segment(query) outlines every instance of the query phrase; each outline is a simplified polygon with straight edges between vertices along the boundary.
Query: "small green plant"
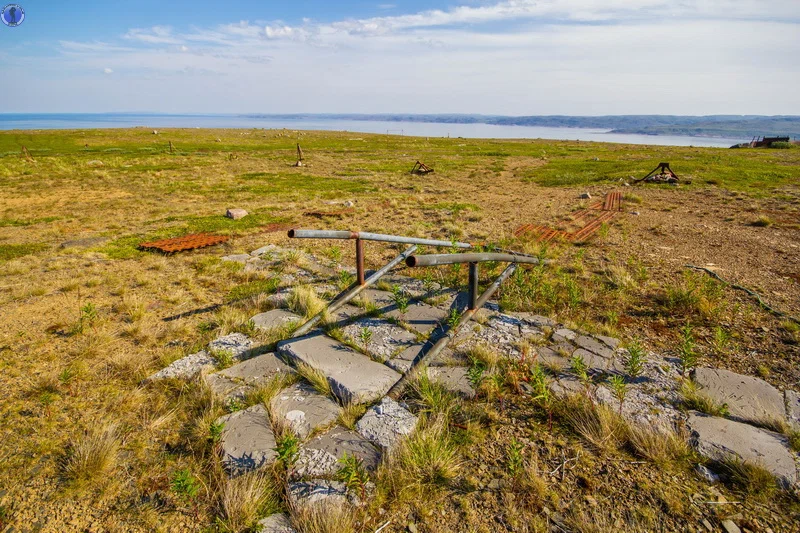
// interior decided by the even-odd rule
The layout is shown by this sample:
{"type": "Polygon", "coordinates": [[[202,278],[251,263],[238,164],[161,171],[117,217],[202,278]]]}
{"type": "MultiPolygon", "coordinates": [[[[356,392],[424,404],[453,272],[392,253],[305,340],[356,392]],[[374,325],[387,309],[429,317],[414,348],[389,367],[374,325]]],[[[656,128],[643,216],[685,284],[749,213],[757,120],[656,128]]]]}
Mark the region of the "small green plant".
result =
{"type": "Polygon", "coordinates": [[[588,373],[588,366],[582,356],[578,354],[574,354],[570,360],[570,369],[581,381],[585,380],[588,373]]]}
{"type": "Polygon", "coordinates": [[[77,369],[73,366],[68,366],[61,371],[58,376],[59,382],[64,386],[68,386],[73,383],[78,374],[77,369]]]}
{"type": "Polygon", "coordinates": [[[355,276],[349,272],[345,270],[340,270],[337,276],[337,285],[340,290],[344,290],[351,286],[355,280],[355,276]]]}
{"type": "Polygon", "coordinates": [[[730,345],[731,337],[730,332],[720,326],[715,326],[714,333],[713,346],[717,352],[724,353],[728,351],[730,345]]]}
{"type": "Polygon", "coordinates": [[[327,251],[327,256],[333,261],[337,263],[341,261],[342,257],[342,249],[338,246],[331,246],[327,251]]]}
{"type": "Polygon", "coordinates": [[[452,329],[458,324],[460,318],[460,314],[456,308],[452,308],[450,311],[446,320],[446,322],[449,328],[452,329]]]}
{"type": "Polygon", "coordinates": [[[46,416],[50,417],[52,413],[51,410],[51,406],[59,397],[59,395],[52,391],[46,390],[41,392],[39,396],[39,400],[43,407],[45,411],[46,416]]]}
{"type": "Polygon", "coordinates": [[[622,415],[622,409],[623,403],[627,393],[627,384],[624,378],[620,375],[613,375],[608,381],[612,393],[619,403],[619,414],[622,415]]]}
{"type": "Polygon", "coordinates": [[[404,290],[395,284],[392,288],[392,297],[394,302],[401,314],[405,314],[407,312],[409,305],[409,299],[404,290]]]}
{"type": "Polygon", "coordinates": [[[96,307],[92,302],[88,302],[80,308],[80,315],[78,321],[73,327],[71,333],[74,334],[79,334],[84,332],[87,326],[90,326],[94,324],[98,318],[98,312],[96,307]]]}
{"type": "Polygon", "coordinates": [[[681,329],[681,342],[678,349],[681,366],[684,375],[696,366],[698,359],[696,351],[695,342],[691,326],[688,325],[681,329]]]}
{"type": "Polygon", "coordinates": [[[684,406],[688,409],[693,409],[713,416],[726,417],[729,413],[728,404],[717,404],[713,399],[699,390],[697,384],[691,380],[683,380],[680,391],[683,401],[684,406]]]}
{"type": "Polygon", "coordinates": [[[198,480],[194,477],[189,469],[182,469],[173,473],[170,483],[171,490],[181,501],[186,502],[193,500],[199,492],[200,486],[198,480]]]}
{"type": "Polygon", "coordinates": [[[635,379],[640,376],[643,370],[645,359],[645,351],[644,349],[638,340],[635,340],[627,346],[628,355],[624,360],[625,371],[631,379],[635,379]]]}
{"type": "Polygon", "coordinates": [[[358,336],[363,348],[365,353],[369,356],[369,348],[371,340],[372,340],[373,334],[372,330],[368,327],[364,325],[359,332],[358,336]]]}
{"type": "Polygon", "coordinates": [[[296,435],[292,432],[287,430],[280,437],[276,439],[276,446],[275,450],[277,454],[277,461],[281,463],[287,469],[292,467],[297,459],[299,452],[300,441],[296,435]]]}
{"type": "Polygon", "coordinates": [[[230,398],[226,403],[225,407],[228,412],[231,413],[235,412],[240,411],[245,408],[245,406],[241,399],[237,398],[230,398]]]}
{"type": "Polygon", "coordinates": [[[549,381],[543,367],[537,364],[532,367],[531,374],[530,383],[533,389],[533,400],[538,403],[541,407],[545,409],[548,414],[548,430],[552,430],[553,406],[553,396],[549,385],[549,381]]]}
{"type": "Polygon", "coordinates": [[[424,273],[422,278],[423,288],[426,293],[431,293],[435,291],[436,285],[432,271],[428,268],[424,273]]]}
{"type": "Polygon", "coordinates": [[[216,360],[219,368],[224,369],[229,367],[233,365],[234,359],[233,351],[229,350],[219,349],[221,350],[213,350],[211,354],[216,360]]]}
{"type": "Polygon", "coordinates": [[[363,466],[362,461],[355,456],[345,452],[344,456],[339,461],[341,464],[336,476],[338,480],[344,483],[348,490],[354,492],[363,500],[366,498],[366,489],[369,478],[363,466]]]}
{"type": "Polygon", "coordinates": [[[506,466],[509,473],[512,477],[516,477],[519,474],[524,471],[524,457],[523,455],[524,445],[516,440],[517,439],[513,437],[506,449],[506,466]]]}
{"type": "Polygon", "coordinates": [[[224,430],[224,423],[215,421],[212,421],[209,427],[209,440],[213,445],[217,445],[221,442],[224,430]]]}
{"type": "Polygon", "coordinates": [[[473,360],[472,363],[467,372],[467,378],[472,387],[476,389],[478,388],[483,380],[485,369],[485,364],[482,362],[477,360],[473,360]]]}

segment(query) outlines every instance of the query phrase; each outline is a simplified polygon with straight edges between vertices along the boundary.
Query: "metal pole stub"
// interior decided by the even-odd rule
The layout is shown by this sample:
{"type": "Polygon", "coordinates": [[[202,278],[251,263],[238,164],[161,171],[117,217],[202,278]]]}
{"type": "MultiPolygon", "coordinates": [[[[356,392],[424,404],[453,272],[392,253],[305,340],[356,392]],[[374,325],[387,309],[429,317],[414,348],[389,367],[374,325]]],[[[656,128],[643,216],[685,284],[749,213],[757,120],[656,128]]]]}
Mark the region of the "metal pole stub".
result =
{"type": "Polygon", "coordinates": [[[478,294],[478,274],[479,274],[477,262],[470,262],[469,265],[469,309],[472,310],[476,309],[477,300],[479,295],[478,294]]]}
{"type": "Polygon", "coordinates": [[[365,283],[365,275],[364,258],[363,241],[359,238],[355,239],[356,253],[357,282],[362,287],[365,283]]]}

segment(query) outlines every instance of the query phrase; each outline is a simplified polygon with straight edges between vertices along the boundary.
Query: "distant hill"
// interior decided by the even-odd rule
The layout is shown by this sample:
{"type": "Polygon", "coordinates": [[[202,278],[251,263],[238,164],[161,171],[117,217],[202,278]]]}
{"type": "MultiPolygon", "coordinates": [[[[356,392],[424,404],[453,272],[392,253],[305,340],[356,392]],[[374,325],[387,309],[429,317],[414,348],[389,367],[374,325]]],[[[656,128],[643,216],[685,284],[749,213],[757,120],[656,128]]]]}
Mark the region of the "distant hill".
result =
{"type": "Polygon", "coordinates": [[[719,115],[699,116],[653,115],[587,116],[517,116],[450,114],[287,114],[282,115],[245,115],[254,118],[279,118],[288,119],[311,118],[327,118],[349,120],[448,123],[468,124],[475,123],[502,125],[587,128],[604,129],[617,133],[660,135],[677,135],[719,137],[737,137],[748,138],[758,136],[770,136],[787,135],[793,138],[800,138],[800,116],[719,115]]]}

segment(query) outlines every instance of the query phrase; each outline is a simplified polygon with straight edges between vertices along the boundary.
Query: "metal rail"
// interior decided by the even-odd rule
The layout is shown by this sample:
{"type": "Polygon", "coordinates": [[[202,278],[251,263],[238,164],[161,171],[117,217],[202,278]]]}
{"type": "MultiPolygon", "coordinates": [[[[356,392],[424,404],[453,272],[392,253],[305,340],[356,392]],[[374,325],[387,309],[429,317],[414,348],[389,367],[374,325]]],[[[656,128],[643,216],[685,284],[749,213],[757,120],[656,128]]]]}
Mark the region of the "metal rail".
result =
{"type": "MultiPolygon", "coordinates": [[[[387,395],[393,399],[398,400],[412,378],[425,361],[432,359],[440,353],[452,340],[458,334],[462,327],[466,324],[473,318],[475,314],[497,290],[504,281],[516,271],[518,264],[512,262],[500,275],[479,297],[475,299],[472,307],[462,314],[455,326],[451,328],[426,352],[417,356],[413,362],[411,367],[392,388],[388,391],[387,395]]],[[[475,280],[475,287],[477,287],[477,274],[475,280]]]]}
{"type": "Polygon", "coordinates": [[[466,263],[473,263],[493,261],[502,262],[534,264],[539,264],[539,259],[535,257],[512,253],[498,253],[488,252],[486,253],[444,254],[436,254],[413,256],[409,257],[406,261],[407,266],[411,267],[432,266],[466,263]]]}
{"type": "Polygon", "coordinates": [[[309,331],[328,313],[334,312],[350,301],[365,289],[376,282],[391,269],[405,260],[417,250],[417,245],[412,245],[399,255],[365,280],[363,284],[359,284],[353,287],[329,305],[322,311],[310,319],[294,332],[292,336],[293,338],[301,336],[305,334],[309,331]]]}

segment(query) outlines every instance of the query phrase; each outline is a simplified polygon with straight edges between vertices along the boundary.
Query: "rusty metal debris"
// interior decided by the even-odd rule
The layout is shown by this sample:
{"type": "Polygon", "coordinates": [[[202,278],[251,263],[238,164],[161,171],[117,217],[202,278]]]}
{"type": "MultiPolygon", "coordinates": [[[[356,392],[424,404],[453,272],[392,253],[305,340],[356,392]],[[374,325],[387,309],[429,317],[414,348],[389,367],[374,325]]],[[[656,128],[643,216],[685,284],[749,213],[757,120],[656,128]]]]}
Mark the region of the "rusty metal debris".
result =
{"type": "Polygon", "coordinates": [[[602,225],[614,219],[622,210],[622,192],[615,191],[606,194],[603,200],[592,204],[587,208],[573,214],[572,221],[578,224],[583,223],[584,225],[573,231],[561,230],[542,225],[530,224],[520,225],[513,234],[518,237],[525,235],[532,235],[538,242],[563,241],[578,243],[585,242],[593,238],[602,225]]]}
{"type": "Polygon", "coordinates": [[[650,183],[677,183],[679,180],[678,176],[671,170],[668,162],[661,162],[655,169],[642,178],[634,181],[633,183],[638,183],[644,181],[650,183]],[[656,172],[660,172],[657,175],[656,172]]]}
{"type": "Polygon", "coordinates": [[[305,211],[303,215],[318,218],[331,217],[336,218],[340,218],[346,215],[351,214],[355,212],[355,208],[345,208],[345,209],[330,211],[305,211]]]}
{"type": "Polygon", "coordinates": [[[423,175],[434,172],[434,168],[430,167],[419,161],[417,161],[411,171],[411,174],[423,175]]]}
{"type": "Polygon", "coordinates": [[[297,167],[302,167],[303,165],[303,152],[298,142],[297,144],[297,160],[294,166],[297,167]]]}
{"type": "Polygon", "coordinates": [[[158,251],[166,253],[173,253],[201,248],[216,245],[228,241],[230,237],[221,235],[217,235],[206,233],[198,233],[179,237],[150,242],[140,244],[139,248],[143,250],[158,251]]]}

